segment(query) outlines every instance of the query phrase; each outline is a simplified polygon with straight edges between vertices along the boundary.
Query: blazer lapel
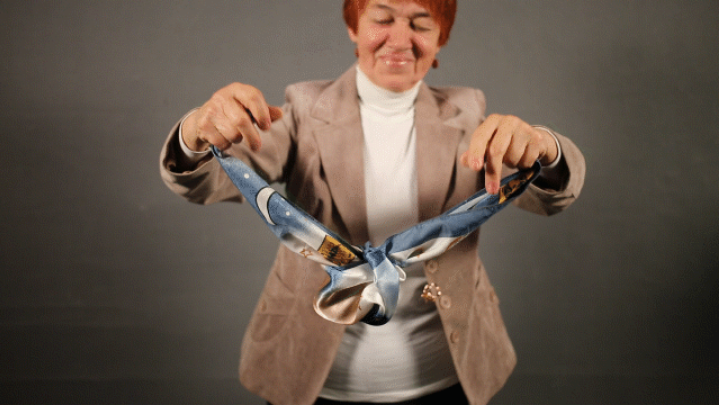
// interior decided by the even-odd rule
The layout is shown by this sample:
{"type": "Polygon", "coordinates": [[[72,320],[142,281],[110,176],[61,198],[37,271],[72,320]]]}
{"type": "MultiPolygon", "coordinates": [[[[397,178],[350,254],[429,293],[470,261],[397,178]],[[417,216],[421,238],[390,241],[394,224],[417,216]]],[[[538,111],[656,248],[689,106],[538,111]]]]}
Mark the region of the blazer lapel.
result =
{"type": "Polygon", "coordinates": [[[461,128],[450,126],[449,120],[457,115],[459,111],[457,107],[447,102],[439,103],[438,98],[427,85],[422,83],[415,107],[415,122],[417,134],[417,145],[416,158],[420,222],[441,214],[448,199],[459,156],[458,149],[464,132],[461,128]]]}
{"type": "MultiPolygon", "coordinates": [[[[368,234],[363,151],[364,143],[356,84],[356,67],[354,66],[323,91],[310,114],[321,122],[314,131],[327,182],[330,188],[335,207],[339,213],[349,234],[351,243],[362,244],[370,238],[368,234]]],[[[416,158],[420,222],[441,214],[446,203],[458,160],[458,147],[464,133],[463,129],[451,125],[451,119],[459,115],[459,109],[441,98],[423,83],[418,94],[415,106],[415,122],[417,134],[416,158]]]]}
{"type": "Polygon", "coordinates": [[[351,243],[362,244],[369,239],[367,223],[363,152],[364,144],[356,85],[355,67],[354,66],[323,91],[313,109],[311,115],[322,122],[314,130],[325,176],[331,192],[335,207],[339,213],[349,234],[351,243]]]}

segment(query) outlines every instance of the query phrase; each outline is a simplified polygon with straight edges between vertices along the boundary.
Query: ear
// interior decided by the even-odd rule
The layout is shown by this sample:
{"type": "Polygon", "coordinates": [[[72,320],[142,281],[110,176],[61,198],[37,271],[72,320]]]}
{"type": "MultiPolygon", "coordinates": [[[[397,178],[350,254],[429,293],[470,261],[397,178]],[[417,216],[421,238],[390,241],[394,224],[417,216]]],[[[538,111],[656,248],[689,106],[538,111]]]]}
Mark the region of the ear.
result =
{"type": "Polygon", "coordinates": [[[358,39],[356,32],[351,28],[349,27],[347,27],[348,35],[352,42],[357,43],[358,39]]]}

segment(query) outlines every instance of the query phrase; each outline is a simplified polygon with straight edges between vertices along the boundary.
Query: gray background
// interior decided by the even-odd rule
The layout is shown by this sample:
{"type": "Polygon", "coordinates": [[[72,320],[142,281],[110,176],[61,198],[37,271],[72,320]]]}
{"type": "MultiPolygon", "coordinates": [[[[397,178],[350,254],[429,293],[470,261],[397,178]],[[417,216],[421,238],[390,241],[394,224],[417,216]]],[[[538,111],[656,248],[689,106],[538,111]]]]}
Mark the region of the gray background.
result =
{"type": "MultiPolygon", "coordinates": [[[[232,80],[251,83],[263,90],[271,103],[282,104],[284,86],[300,80],[335,78],[354,62],[353,49],[341,19],[339,1],[20,1],[0,3],[0,124],[3,174],[0,178],[2,233],[0,244],[0,403],[263,403],[235,381],[240,341],[277,243],[248,207],[229,204],[201,207],[184,202],[163,187],[158,174],[158,152],[168,130],[183,113],[232,80]]],[[[520,1],[463,0],[449,44],[440,52],[440,68],[430,73],[428,83],[475,86],[486,91],[489,111],[516,115],[531,123],[544,123],[571,137],[586,155],[588,170],[583,196],[568,211],[548,220],[510,208],[485,226],[480,251],[500,297],[503,313],[520,360],[515,372],[493,403],[711,403],[719,398],[718,308],[719,186],[719,2],[695,0],[520,1]]]]}

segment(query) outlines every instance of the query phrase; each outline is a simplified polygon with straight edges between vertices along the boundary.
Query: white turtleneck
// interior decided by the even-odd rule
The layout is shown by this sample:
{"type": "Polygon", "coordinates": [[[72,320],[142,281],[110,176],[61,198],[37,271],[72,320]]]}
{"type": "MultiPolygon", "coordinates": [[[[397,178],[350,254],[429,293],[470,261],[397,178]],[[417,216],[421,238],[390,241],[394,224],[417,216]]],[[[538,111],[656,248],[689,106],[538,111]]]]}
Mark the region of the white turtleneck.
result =
{"type": "MultiPolygon", "coordinates": [[[[379,327],[360,323],[348,327],[320,397],[340,401],[393,402],[415,398],[446,388],[458,382],[447,343],[436,308],[419,297],[426,281],[421,264],[406,269],[407,279],[401,284],[397,310],[391,321],[379,327]]],[[[371,244],[378,246],[388,237],[418,222],[418,204],[415,153],[416,133],[414,126],[414,103],[421,83],[406,92],[395,93],[376,86],[357,68],[357,83],[364,140],[364,168],[368,227],[371,244]]]]}
{"type": "Polygon", "coordinates": [[[415,166],[416,146],[416,132],[414,128],[414,104],[419,88],[419,83],[406,92],[396,93],[376,86],[358,68],[357,81],[362,128],[364,137],[364,167],[367,215],[370,240],[373,245],[378,246],[389,236],[417,223],[418,219],[417,184],[415,166]]]}

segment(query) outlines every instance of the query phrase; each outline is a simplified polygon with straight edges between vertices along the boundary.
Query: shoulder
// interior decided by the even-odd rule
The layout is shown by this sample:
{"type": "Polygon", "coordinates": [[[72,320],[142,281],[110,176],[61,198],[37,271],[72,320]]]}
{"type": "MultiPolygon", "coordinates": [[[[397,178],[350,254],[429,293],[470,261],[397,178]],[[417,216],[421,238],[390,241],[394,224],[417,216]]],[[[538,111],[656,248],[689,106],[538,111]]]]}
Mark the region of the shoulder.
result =
{"type": "Polygon", "coordinates": [[[450,86],[434,87],[426,87],[420,90],[420,95],[418,99],[418,109],[421,101],[422,109],[424,114],[431,114],[436,113],[441,121],[450,126],[464,129],[467,134],[471,134],[481,123],[485,118],[486,104],[484,94],[481,90],[467,87],[450,86]]]}
{"type": "Polygon", "coordinates": [[[348,106],[357,99],[355,83],[344,80],[342,78],[335,80],[322,80],[301,82],[288,86],[285,93],[286,103],[290,106],[294,114],[298,117],[314,117],[323,120],[331,120],[344,115],[348,106]]]}
{"type": "Polygon", "coordinates": [[[483,117],[486,110],[486,101],[484,93],[478,89],[468,87],[452,86],[429,86],[430,90],[440,106],[445,103],[451,104],[457,107],[462,111],[474,115],[478,115],[483,117]]]}
{"type": "Polygon", "coordinates": [[[317,80],[315,81],[307,81],[295,83],[288,86],[285,90],[285,97],[287,102],[296,105],[313,105],[324,91],[326,89],[335,81],[331,80],[317,80]]]}
{"type": "Polygon", "coordinates": [[[336,122],[359,114],[357,89],[356,84],[356,71],[352,67],[335,80],[322,80],[301,82],[289,86],[286,90],[286,101],[291,107],[296,117],[310,117],[325,122],[336,122]]]}

